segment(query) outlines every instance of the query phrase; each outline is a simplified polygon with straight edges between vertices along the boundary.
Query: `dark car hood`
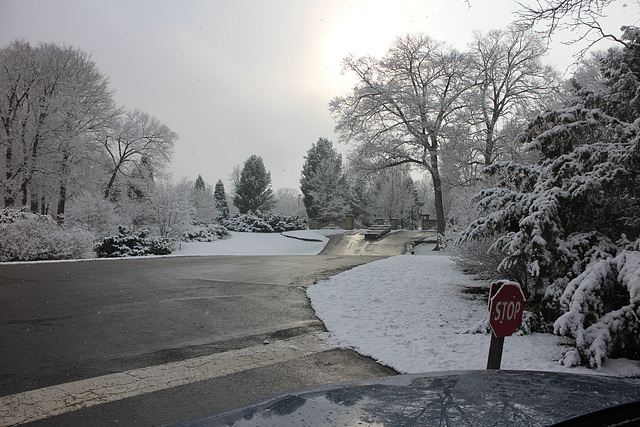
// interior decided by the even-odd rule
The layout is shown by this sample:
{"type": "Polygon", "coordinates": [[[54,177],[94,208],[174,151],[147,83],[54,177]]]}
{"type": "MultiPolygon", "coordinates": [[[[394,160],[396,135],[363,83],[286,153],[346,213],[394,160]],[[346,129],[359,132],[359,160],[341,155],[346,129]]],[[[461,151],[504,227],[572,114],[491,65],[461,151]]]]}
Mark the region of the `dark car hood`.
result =
{"type": "Polygon", "coordinates": [[[258,426],[381,425],[404,426],[422,425],[500,426],[504,425],[533,426],[551,425],[577,416],[631,402],[640,401],[640,380],[564,373],[519,371],[462,371],[393,376],[362,382],[336,385],[279,396],[251,406],[229,412],[207,416],[175,425],[186,426],[258,426]]]}

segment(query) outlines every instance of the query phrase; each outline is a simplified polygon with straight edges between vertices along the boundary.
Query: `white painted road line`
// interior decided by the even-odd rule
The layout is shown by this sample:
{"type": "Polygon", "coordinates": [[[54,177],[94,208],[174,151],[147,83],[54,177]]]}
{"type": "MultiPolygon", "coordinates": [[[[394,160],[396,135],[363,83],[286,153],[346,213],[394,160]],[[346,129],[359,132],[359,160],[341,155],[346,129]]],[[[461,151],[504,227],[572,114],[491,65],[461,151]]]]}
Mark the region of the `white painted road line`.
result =
{"type": "Polygon", "coordinates": [[[336,348],[325,340],[326,333],[317,333],[251,347],[154,366],[53,386],[7,396],[0,397],[0,426],[17,425],[42,419],[93,406],[227,375],[294,359],[336,348]]]}

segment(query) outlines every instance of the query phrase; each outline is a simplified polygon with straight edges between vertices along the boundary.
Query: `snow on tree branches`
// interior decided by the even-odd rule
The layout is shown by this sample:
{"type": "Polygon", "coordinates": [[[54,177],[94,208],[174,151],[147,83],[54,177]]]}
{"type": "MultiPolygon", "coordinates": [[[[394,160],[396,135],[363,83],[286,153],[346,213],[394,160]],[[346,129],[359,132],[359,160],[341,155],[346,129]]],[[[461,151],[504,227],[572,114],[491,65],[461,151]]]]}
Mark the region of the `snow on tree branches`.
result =
{"type": "Polygon", "coordinates": [[[234,204],[239,210],[243,214],[251,212],[266,212],[271,210],[275,204],[274,195],[271,186],[271,175],[266,169],[262,157],[254,155],[251,155],[245,162],[236,187],[236,194],[233,200],[234,204]]]}
{"type": "MultiPolygon", "coordinates": [[[[458,244],[488,237],[494,241],[491,249],[504,255],[498,269],[504,274],[518,275],[529,298],[547,323],[554,322],[553,331],[574,338],[576,347],[565,354],[564,363],[568,365],[583,364],[599,368],[606,357],[620,355],[640,358],[640,282],[640,120],[625,121],[638,115],[630,115],[627,109],[619,110],[611,108],[612,102],[622,97],[617,79],[622,75],[629,81],[628,72],[618,73],[614,67],[625,63],[610,58],[635,58],[640,49],[636,32],[627,32],[636,35],[629,48],[609,51],[601,61],[601,71],[606,84],[599,96],[579,90],[572,99],[574,105],[540,114],[518,138],[541,157],[536,165],[497,163],[485,170],[498,178],[497,187],[480,192],[477,198],[480,215],[459,237],[458,244]]],[[[625,85],[629,92],[622,96],[629,100],[636,98],[638,84],[625,85]]],[[[631,80],[638,82],[638,69],[631,80]]]]}
{"type": "Polygon", "coordinates": [[[306,208],[308,217],[325,222],[334,222],[348,214],[350,209],[347,197],[347,182],[345,173],[343,172],[342,157],[333,147],[332,142],[324,138],[320,138],[308,151],[305,160],[300,181],[300,187],[303,194],[303,202],[306,208]]]}
{"type": "Polygon", "coordinates": [[[221,180],[218,180],[215,186],[214,195],[215,206],[219,213],[218,220],[225,219],[229,217],[229,208],[225,191],[224,185],[221,180]]]}

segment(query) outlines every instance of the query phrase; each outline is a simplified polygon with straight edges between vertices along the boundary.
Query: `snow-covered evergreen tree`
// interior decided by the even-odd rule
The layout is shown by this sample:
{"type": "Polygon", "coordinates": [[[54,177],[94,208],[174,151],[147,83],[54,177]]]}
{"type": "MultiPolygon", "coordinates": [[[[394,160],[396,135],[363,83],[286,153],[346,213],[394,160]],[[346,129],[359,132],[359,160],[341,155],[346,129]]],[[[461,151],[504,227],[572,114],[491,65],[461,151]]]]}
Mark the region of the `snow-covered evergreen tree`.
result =
{"type": "Polygon", "coordinates": [[[153,168],[147,157],[143,156],[140,161],[133,170],[127,177],[126,183],[127,195],[130,199],[137,200],[142,200],[153,190],[154,180],[153,168]]]}
{"type": "Polygon", "coordinates": [[[326,157],[320,160],[315,171],[310,177],[308,182],[309,188],[308,196],[312,201],[311,207],[316,214],[315,218],[323,222],[327,222],[331,223],[343,218],[349,213],[350,207],[346,195],[346,177],[342,171],[341,156],[337,158],[333,157],[326,157]]]}
{"type": "Polygon", "coordinates": [[[192,188],[192,195],[191,199],[196,211],[195,213],[194,220],[196,223],[207,224],[214,222],[219,215],[214,199],[214,195],[210,187],[207,186],[203,178],[199,174],[192,188]]]}
{"type": "Polygon", "coordinates": [[[229,208],[225,191],[224,185],[222,181],[218,180],[215,186],[214,193],[214,199],[216,208],[219,213],[218,220],[225,219],[229,217],[229,208]]]}
{"type": "Polygon", "coordinates": [[[607,356],[640,357],[640,119],[632,101],[638,99],[640,75],[635,59],[640,53],[640,31],[626,28],[624,36],[626,47],[611,50],[601,59],[601,71],[605,89],[599,94],[574,81],[576,92],[567,107],[539,115],[521,136],[521,141],[540,154],[540,161],[534,165],[507,163],[496,164],[487,170],[499,178],[498,186],[479,193],[478,204],[482,214],[460,237],[460,241],[490,238],[494,240],[492,248],[505,256],[498,267],[504,274],[518,272],[530,304],[537,305],[546,322],[552,322],[555,333],[575,338],[575,347],[566,354],[564,364],[584,364],[599,368],[607,356]],[[621,100],[625,100],[627,108],[621,108],[621,100]]]}
{"type": "Polygon", "coordinates": [[[195,190],[202,191],[204,191],[206,187],[206,183],[205,182],[201,175],[198,175],[198,176],[195,181],[194,186],[195,190]]]}
{"type": "Polygon", "coordinates": [[[241,214],[252,212],[267,212],[271,210],[275,204],[274,195],[271,186],[271,174],[266,169],[262,157],[256,155],[252,155],[245,161],[244,166],[241,172],[240,178],[235,190],[236,194],[233,200],[234,205],[238,208],[241,214]]]}
{"type": "Polygon", "coordinates": [[[307,152],[301,175],[300,186],[303,196],[303,201],[309,218],[314,218],[323,221],[335,221],[348,213],[349,209],[347,197],[347,183],[346,176],[343,170],[341,154],[334,149],[332,142],[325,138],[320,138],[307,152]]]}

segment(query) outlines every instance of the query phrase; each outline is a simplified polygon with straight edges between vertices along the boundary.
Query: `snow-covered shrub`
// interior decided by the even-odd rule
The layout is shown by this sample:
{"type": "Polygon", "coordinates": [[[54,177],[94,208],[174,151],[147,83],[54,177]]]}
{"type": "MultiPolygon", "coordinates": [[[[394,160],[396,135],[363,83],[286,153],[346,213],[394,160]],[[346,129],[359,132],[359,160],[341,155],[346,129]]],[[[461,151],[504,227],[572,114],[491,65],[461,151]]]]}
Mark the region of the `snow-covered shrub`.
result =
{"type": "Polygon", "coordinates": [[[598,260],[592,263],[577,277],[568,284],[560,299],[560,303],[566,312],[554,322],[554,333],[576,338],[576,349],[566,354],[563,363],[570,366],[582,363],[594,367],[600,367],[607,356],[621,356],[639,359],[640,352],[640,238],[635,243],[631,244],[616,256],[598,260]]]}
{"type": "Polygon", "coordinates": [[[161,237],[149,237],[148,231],[144,230],[133,232],[128,227],[119,227],[119,235],[111,236],[105,238],[93,248],[98,256],[102,258],[113,257],[125,257],[155,255],[167,255],[171,253],[173,249],[174,243],[172,239],[161,237]]]}
{"type": "Polygon", "coordinates": [[[117,230],[117,225],[120,219],[116,211],[116,206],[101,195],[85,194],[70,201],[65,213],[65,224],[87,230],[96,236],[101,237],[108,235],[117,230]]]}
{"type": "Polygon", "coordinates": [[[476,207],[473,203],[474,195],[487,187],[486,181],[478,181],[473,185],[454,188],[448,192],[445,205],[447,218],[447,228],[441,242],[456,264],[465,271],[485,279],[506,279],[517,282],[522,285],[527,283],[529,279],[525,269],[520,266],[512,266],[507,270],[499,271],[498,268],[507,255],[493,246],[496,239],[496,234],[489,234],[485,236],[477,236],[472,239],[459,239],[462,233],[476,218],[476,207]]]}
{"type": "Polygon", "coordinates": [[[0,261],[19,261],[52,260],[84,258],[90,255],[94,236],[89,232],[77,229],[60,227],[50,216],[31,213],[24,210],[6,208],[0,211],[0,261]]]}
{"type": "Polygon", "coordinates": [[[258,215],[250,214],[236,214],[222,221],[222,225],[230,231],[267,233],[291,231],[296,230],[303,230],[307,228],[307,221],[297,216],[288,216],[273,214],[262,214],[258,215]]]}
{"type": "Polygon", "coordinates": [[[526,274],[523,281],[522,273],[522,269],[513,269],[509,271],[499,271],[498,268],[505,257],[505,255],[493,247],[494,240],[487,238],[483,239],[467,240],[461,242],[457,242],[451,237],[458,237],[454,232],[446,231],[444,239],[445,248],[451,257],[462,270],[468,273],[476,275],[484,279],[499,279],[506,278],[521,284],[526,282],[526,274]]]}
{"type": "Polygon", "coordinates": [[[217,224],[196,224],[189,230],[182,234],[181,239],[186,242],[192,241],[205,242],[210,242],[231,237],[228,231],[224,226],[217,224]]]}
{"type": "Polygon", "coordinates": [[[308,225],[308,221],[304,219],[297,216],[289,216],[274,214],[270,214],[266,216],[266,219],[269,223],[275,232],[282,232],[298,230],[302,230],[306,229],[308,225]]]}
{"type": "Polygon", "coordinates": [[[119,221],[116,227],[116,232],[119,225],[120,226],[128,226],[135,230],[148,228],[153,221],[148,207],[148,203],[146,196],[138,198],[132,198],[125,196],[118,200],[116,209],[119,221]]]}
{"type": "Polygon", "coordinates": [[[162,237],[177,237],[191,228],[191,224],[196,214],[196,209],[190,199],[191,187],[185,180],[177,185],[156,185],[152,194],[148,197],[147,206],[150,223],[162,237]]]}

